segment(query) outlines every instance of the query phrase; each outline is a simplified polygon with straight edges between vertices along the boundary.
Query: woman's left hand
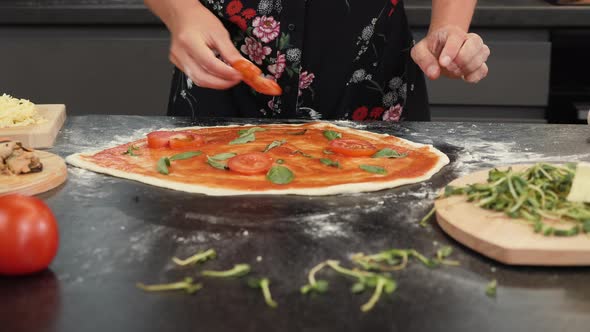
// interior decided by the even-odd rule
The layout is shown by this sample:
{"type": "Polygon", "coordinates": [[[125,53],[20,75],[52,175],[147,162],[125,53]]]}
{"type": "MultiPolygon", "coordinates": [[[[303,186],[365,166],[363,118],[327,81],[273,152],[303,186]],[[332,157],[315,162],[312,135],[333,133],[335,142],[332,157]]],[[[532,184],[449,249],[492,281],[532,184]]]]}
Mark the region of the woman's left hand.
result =
{"type": "Polygon", "coordinates": [[[490,54],[490,49],[483,41],[480,36],[474,33],[468,33],[456,26],[446,26],[429,32],[425,38],[418,43],[412,48],[411,55],[413,59],[429,78],[433,80],[438,78],[442,75],[452,78],[462,78],[465,82],[477,83],[488,75],[488,67],[486,62],[490,54]]]}

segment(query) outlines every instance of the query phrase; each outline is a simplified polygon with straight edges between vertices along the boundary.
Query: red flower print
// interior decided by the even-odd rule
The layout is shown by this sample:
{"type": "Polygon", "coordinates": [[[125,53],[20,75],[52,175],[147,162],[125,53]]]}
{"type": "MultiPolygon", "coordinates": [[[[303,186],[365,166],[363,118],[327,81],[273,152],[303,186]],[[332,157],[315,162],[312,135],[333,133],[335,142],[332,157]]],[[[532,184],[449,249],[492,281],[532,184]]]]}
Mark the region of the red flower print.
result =
{"type": "Polygon", "coordinates": [[[382,107],[374,107],[371,109],[370,116],[372,119],[376,119],[380,118],[384,111],[384,108],[382,107]]]}
{"type": "Polygon", "coordinates": [[[245,19],[240,16],[230,16],[229,21],[237,25],[242,31],[246,31],[247,29],[247,23],[245,19]]]}
{"type": "Polygon", "coordinates": [[[243,6],[242,2],[239,0],[232,0],[228,5],[226,8],[226,11],[228,15],[232,16],[236,15],[242,10],[243,6]]]}
{"type": "Polygon", "coordinates": [[[254,18],[252,17],[256,16],[256,11],[254,9],[250,8],[243,10],[241,14],[244,18],[248,20],[254,18]]]}
{"type": "Polygon", "coordinates": [[[301,96],[302,94],[302,90],[306,89],[312,84],[315,77],[316,76],[312,73],[308,73],[307,71],[304,71],[300,73],[299,80],[299,88],[298,95],[301,96]]]}
{"type": "Polygon", "coordinates": [[[365,120],[368,114],[368,109],[366,106],[362,106],[360,107],[359,107],[354,111],[352,115],[352,119],[356,121],[360,121],[365,120]]]}
{"type": "Polygon", "coordinates": [[[392,4],[392,8],[388,14],[388,16],[391,16],[394,12],[399,1],[400,0],[390,0],[391,4],[392,4]]]}
{"type": "MultiPolygon", "coordinates": [[[[248,55],[250,59],[259,65],[261,65],[263,60],[271,53],[271,48],[267,46],[263,46],[260,42],[253,38],[247,37],[245,40],[245,44],[241,46],[240,50],[244,53],[248,55]]],[[[242,20],[244,19],[240,17],[242,20]]]]}
{"type": "Polygon", "coordinates": [[[275,21],[274,17],[261,16],[263,17],[257,17],[252,21],[252,25],[254,28],[252,32],[256,37],[260,38],[261,42],[268,43],[273,40],[279,35],[280,29],[280,22],[275,21]]]}
{"type": "Polygon", "coordinates": [[[403,108],[400,104],[396,104],[398,105],[392,106],[383,114],[383,120],[386,121],[399,122],[403,109],[403,108]]]}

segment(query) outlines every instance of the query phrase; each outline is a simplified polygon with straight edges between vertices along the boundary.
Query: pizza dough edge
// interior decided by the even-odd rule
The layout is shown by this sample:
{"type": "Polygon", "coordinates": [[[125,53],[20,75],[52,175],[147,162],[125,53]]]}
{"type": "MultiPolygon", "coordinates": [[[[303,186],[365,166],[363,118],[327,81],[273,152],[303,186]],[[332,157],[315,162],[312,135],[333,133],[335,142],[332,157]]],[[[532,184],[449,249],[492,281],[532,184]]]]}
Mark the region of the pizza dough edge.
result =
{"type": "MultiPolygon", "coordinates": [[[[304,188],[257,191],[247,191],[215,188],[192,184],[186,184],[123,171],[97,165],[82,158],[84,156],[90,156],[105,149],[72,154],[66,157],[66,162],[71,165],[80,168],[99,173],[136,181],[151,185],[178,191],[203,194],[211,196],[265,195],[290,195],[321,196],[378,191],[421,182],[428,180],[450,162],[448,156],[437,149],[432,145],[413,142],[402,138],[396,137],[404,143],[412,147],[426,147],[439,157],[436,165],[420,177],[397,179],[385,182],[366,182],[335,185],[322,188],[304,188]]],[[[318,122],[311,125],[324,127],[328,126],[370,138],[376,135],[385,137],[392,135],[376,133],[360,129],[339,126],[329,123],[318,122]]],[[[176,130],[199,129],[214,127],[195,127],[174,128],[176,130]]],[[[234,127],[253,126],[248,124],[240,125],[214,126],[218,127],[234,127]]],[[[300,126],[305,124],[282,124],[280,125],[300,126]]]]}

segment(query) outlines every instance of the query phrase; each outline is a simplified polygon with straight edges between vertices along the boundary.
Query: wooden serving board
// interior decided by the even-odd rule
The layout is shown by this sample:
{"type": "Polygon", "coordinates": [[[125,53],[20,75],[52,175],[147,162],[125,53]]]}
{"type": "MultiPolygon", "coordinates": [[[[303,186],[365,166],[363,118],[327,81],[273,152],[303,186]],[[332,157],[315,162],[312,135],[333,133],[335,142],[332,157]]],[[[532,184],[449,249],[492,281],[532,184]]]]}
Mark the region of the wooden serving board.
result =
{"type": "MultiPolygon", "coordinates": [[[[499,212],[490,211],[478,207],[472,202],[467,202],[466,197],[462,195],[458,195],[435,200],[436,216],[438,223],[445,232],[458,241],[470,248],[484,255],[503,263],[517,265],[544,265],[549,266],[582,265],[590,265],[590,234],[580,234],[574,237],[565,237],[545,236],[534,232],[532,226],[519,219],[512,219],[499,212]]],[[[451,182],[450,185],[461,186],[474,183],[485,183],[487,179],[489,170],[485,170],[462,177],[451,182]]],[[[531,165],[520,165],[511,167],[516,170],[522,169],[531,165]]]]}
{"type": "Polygon", "coordinates": [[[67,168],[64,160],[60,157],[51,153],[43,151],[35,151],[43,165],[43,169],[41,172],[12,176],[14,175],[0,175],[0,195],[6,194],[17,193],[28,195],[33,195],[45,192],[58,186],[67,180],[67,168]]]}
{"type": "Polygon", "coordinates": [[[54,105],[35,105],[36,108],[40,115],[48,121],[46,122],[22,127],[8,128],[0,128],[0,137],[22,142],[24,146],[37,149],[42,148],[48,148],[52,147],[59,131],[65,122],[66,114],[66,107],[62,104],[56,104],[54,105]]]}

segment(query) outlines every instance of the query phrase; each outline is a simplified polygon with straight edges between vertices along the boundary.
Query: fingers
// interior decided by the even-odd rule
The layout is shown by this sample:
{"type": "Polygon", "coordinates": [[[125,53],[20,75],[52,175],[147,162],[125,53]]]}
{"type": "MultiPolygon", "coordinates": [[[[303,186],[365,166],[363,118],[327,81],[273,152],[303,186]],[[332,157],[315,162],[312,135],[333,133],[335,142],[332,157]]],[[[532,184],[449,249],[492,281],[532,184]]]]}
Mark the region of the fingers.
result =
{"type": "Polygon", "coordinates": [[[445,43],[444,47],[440,54],[439,61],[440,65],[448,69],[452,71],[452,68],[447,68],[447,67],[453,63],[457,64],[456,59],[465,41],[465,36],[458,34],[450,34],[447,39],[445,43]]]}
{"type": "Polygon", "coordinates": [[[472,83],[477,83],[481,80],[487,76],[489,70],[487,64],[483,63],[480,68],[466,76],[464,76],[464,80],[467,82],[472,83]]]}
{"type": "Polygon", "coordinates": [[[411,56],[414,61],[421,69],[425,73],[427,77],[433,80],[438,78],[440,76],[441,70],[436,57],[432,54],[428,48],[425,39],[414,46],[411,51],[411,56]]]}
{"type": "Polygon", "coordinates": [[[487,45],[483,45],[479,51],[473,56],[471,58],[467,64],[461,67],[463,74],[467,75],[475,71],[481,67],[487,60],[490,54],[490,50],[487,45]]]}
{"type": "Polygon", "coordinates": [[[217,57],[211,48],[205,44],[196,42],[190,45],[185,45],[186,52],[188,53],[193,60],[201,66],[203,70],[213,75],[225,80],[238,81],[242,78],[237,71],[217,57]]]}
{"type": "MultiPolygon", "coordinates": [[[[464,68],[477,56],[481,54],[485,45],[484,44],[482,38],[476,34],[470,33],[467,39],[462,46],[454,61],[459,67],[464,68]]],[[[478,68],[479,66],[475,67],[478,68]]]]}
{"type": "Polygon", "coordinates": [[[239,82],[239,79],[235,80],[228,80],[214,75],[207,71],[201,66],[196,63],[192,58],[185,53],[179,55],[171,52],[170,57],[171,62],[173,63],[189,77],[194,84],[200,87],[222,90],[227,89],[235,85],[239,82]]]}

